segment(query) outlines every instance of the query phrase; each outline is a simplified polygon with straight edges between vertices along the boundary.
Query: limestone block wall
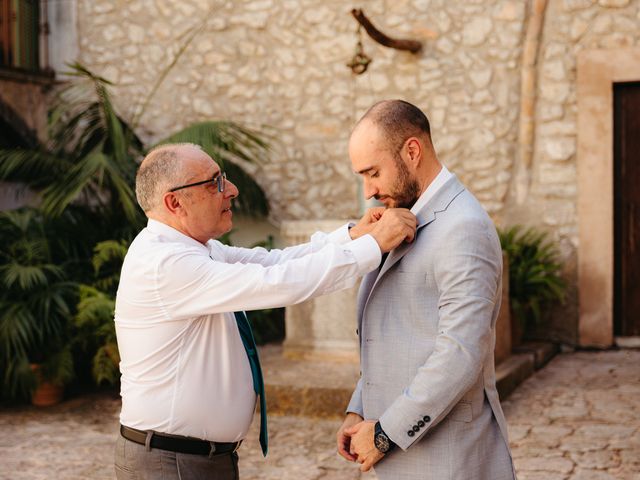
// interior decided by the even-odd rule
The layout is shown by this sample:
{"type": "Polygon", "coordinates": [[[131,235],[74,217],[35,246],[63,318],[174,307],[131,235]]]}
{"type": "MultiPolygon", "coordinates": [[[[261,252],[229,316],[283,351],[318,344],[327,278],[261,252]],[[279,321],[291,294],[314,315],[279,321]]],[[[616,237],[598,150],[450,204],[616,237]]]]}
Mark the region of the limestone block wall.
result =
{"type": "Polygon", "coordinates": [[[258,175],[274,205],[274,219],[347,218],[359,213],[358,179],[352,174],[346,150],[350,127],[375,100],[402,97],[422,107],[433,122],[434,142],[444,162],[458,173],[493,214],[500,216],[511,176],[516,134],[519,76],[518,63],[525,10],[523,1],[372,1],[363,6],[367,14],[381,29],[395,36],[422,39],[425,49],[418,56],[381,47],[364,35],[364,50],[374,59],[367,74],[357,77],[345,66],[354,54],[357,24],[348,11],[353,6],[337,0],[320,1],[251,0],[228,2],[197,0],[135,0],[131,1],[85,0],[78,3],[80,59],[92,69],[117,83],[118,106],[129,109],[150,90],[152,84],[178,47],[180,36],[208,15],[210,19],[167,78],[142,120],[149,138],[157,138],[187,123],[207,118],[228,118],[255,125],[272,126],[278,140],[270,165],[258,175]]]}
{"type": "Polygon", "coordinates": [[[505,206],[505,219],[511,223],[520,222],[539,226],[549,232],[560,245],[562,258],[571,288],[567,305],[555,313],[553,336],[560,339],[575,341],[577,318],[576,307],[578,294],[576,290],[578,242],[576,152],[578,130],[577,116],[576,59],[579,51],[597,49],[615,50],[640,46],[640,0],[549,0],[547,8],[538,65],[536,128],[531,186],[526,204],[520,207],[510,200],[505,206]]]}
{"type": "MultiPolygon", "coordinates": [[[[515,172],[518,167],[518,122],[520,113],[522,52],[531,2],[520,0],[372,0],[356,5],[337,0],[77,0],[80,60],[116,84],[116,101],[122,112],[129,112],[140,103],[176,52],[188,31],[206,22],[164,82],[142,118],[143,136],[152,141],[194,121],[212,118],[227,118],[255,126],[268,125],[277,140],[269,162],[256,174],[273,204],[272,221],[347,218],[357,215],[361,205],[357,178],[351,171],[346,149],[351,126],[375,100],[401,97],[421,107],[431,120],[435,146],[442,161],[453,170],[480,200],[498,224],[526,223],[546,228],[560,244],[568,278],[574,282],[577,244],[576,187],[576,54],[582,49],[639,45],[640,0],[548,0],[541,36],[536,79],[535,141],[528,195],[523,203],[516,202],[514,191],[515,172]],[[425,48],[417,55],[381,47],[363,34],[364,51],[374,59],[365,75],[355,77],[345,65],[354,55],[357,24],[348,11],[359,6],[380,29],[393,37],[421,39],[425,48]]],[[[575,340],[577,312],[575,290],[554,327],[559,338],[569,342],[575,340]]]]}

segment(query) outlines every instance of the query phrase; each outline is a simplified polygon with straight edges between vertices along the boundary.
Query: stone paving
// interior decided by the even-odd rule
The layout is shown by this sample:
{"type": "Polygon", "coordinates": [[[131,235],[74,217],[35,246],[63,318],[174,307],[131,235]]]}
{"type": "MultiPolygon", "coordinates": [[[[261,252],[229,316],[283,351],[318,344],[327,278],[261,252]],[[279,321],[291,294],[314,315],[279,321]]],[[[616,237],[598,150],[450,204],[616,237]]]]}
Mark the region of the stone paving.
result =
{"type": "Polygon", "coordinates": [[[602,352],[580,352],[556,356],[548,365],[522,384],[503,404],[509,426],[511,446],[519,480],[607,480],[611,479],[640,480],[640,350],[623,350],[602,352]]]}
{"type": "MultiPolygon", "coordinates": [[[[503,405],[509,423],[512,449],[519,480],[561,480],[640,479],[640,350],[581,352],[560,355],[520,386],[503,405]]],[[[92,395],[71,400],[47,409],[36,409],[32,407],[6,408],[0,411],[0,479],[21,480],[58,479],[62,480],[113,479],[112,446],[117,430],[118,399],[107,395],[92,395]]],[[[355,466],[337,457],[334,448],[334,436],[339,419],[313,419],[288,416],[270,416],[270,455],[265,461],[260,454],[255,425],[241,450],[240,468],[242,480],[336,480],[375,479],[375,473],[360,474],[355,466]]]]}

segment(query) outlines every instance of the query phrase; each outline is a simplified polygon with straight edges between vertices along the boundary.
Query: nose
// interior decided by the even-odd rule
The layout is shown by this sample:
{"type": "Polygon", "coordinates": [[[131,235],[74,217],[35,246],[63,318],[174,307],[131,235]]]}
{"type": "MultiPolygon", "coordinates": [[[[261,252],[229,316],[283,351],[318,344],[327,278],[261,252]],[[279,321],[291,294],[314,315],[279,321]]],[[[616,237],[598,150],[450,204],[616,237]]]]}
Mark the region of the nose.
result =
{"type": "Polygon", "coordinates": [[[239,191],[237,187],[236,187],[234,183],[227,179],[225,181],[225,185],[224,192],[225,198],[235,198],[239,195],[239,191]]]}
{"type": "Polygon", "coordinates": [[[374,185],[372,183],[369,179],[365,178],[363,180],[363,193],[365,197],[367,200],[375,196],[378,192],[378,188],[374,185]]]}

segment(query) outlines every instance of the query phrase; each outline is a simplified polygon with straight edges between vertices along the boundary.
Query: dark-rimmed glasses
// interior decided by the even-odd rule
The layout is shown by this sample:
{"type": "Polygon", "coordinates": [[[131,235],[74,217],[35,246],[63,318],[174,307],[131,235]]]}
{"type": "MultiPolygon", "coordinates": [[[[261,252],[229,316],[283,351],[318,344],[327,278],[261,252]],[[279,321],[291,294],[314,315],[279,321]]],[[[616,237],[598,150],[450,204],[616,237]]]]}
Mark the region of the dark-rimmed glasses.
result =
{"type": "Polygon", "coordinates": [[[210,179],[193,183],[180,186],[170,189],[169,192],[175,192],[175,191],[195,186],[197,186],[209,183],[216,183],[218,192],[224,192],[226,181],[226,174],[227,173],[223,172],[210,179]]]}

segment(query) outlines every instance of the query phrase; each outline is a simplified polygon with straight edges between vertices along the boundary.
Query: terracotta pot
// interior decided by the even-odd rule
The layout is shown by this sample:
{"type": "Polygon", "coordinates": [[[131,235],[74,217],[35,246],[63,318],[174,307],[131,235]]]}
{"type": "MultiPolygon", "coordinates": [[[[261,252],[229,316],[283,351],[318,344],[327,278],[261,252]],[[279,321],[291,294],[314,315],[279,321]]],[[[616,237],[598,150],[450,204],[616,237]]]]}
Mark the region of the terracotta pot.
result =
{"type": "Polygon", "coordinates": [[[40,372],[40,366],[36,364],[32,364],[31,367],[37,378],[38,386],[32,395],[32,405],[41,407],[50,406],[60,403],[62,401],[64,393],[64,386],[58,385],[42,379],[40,372]]]}

